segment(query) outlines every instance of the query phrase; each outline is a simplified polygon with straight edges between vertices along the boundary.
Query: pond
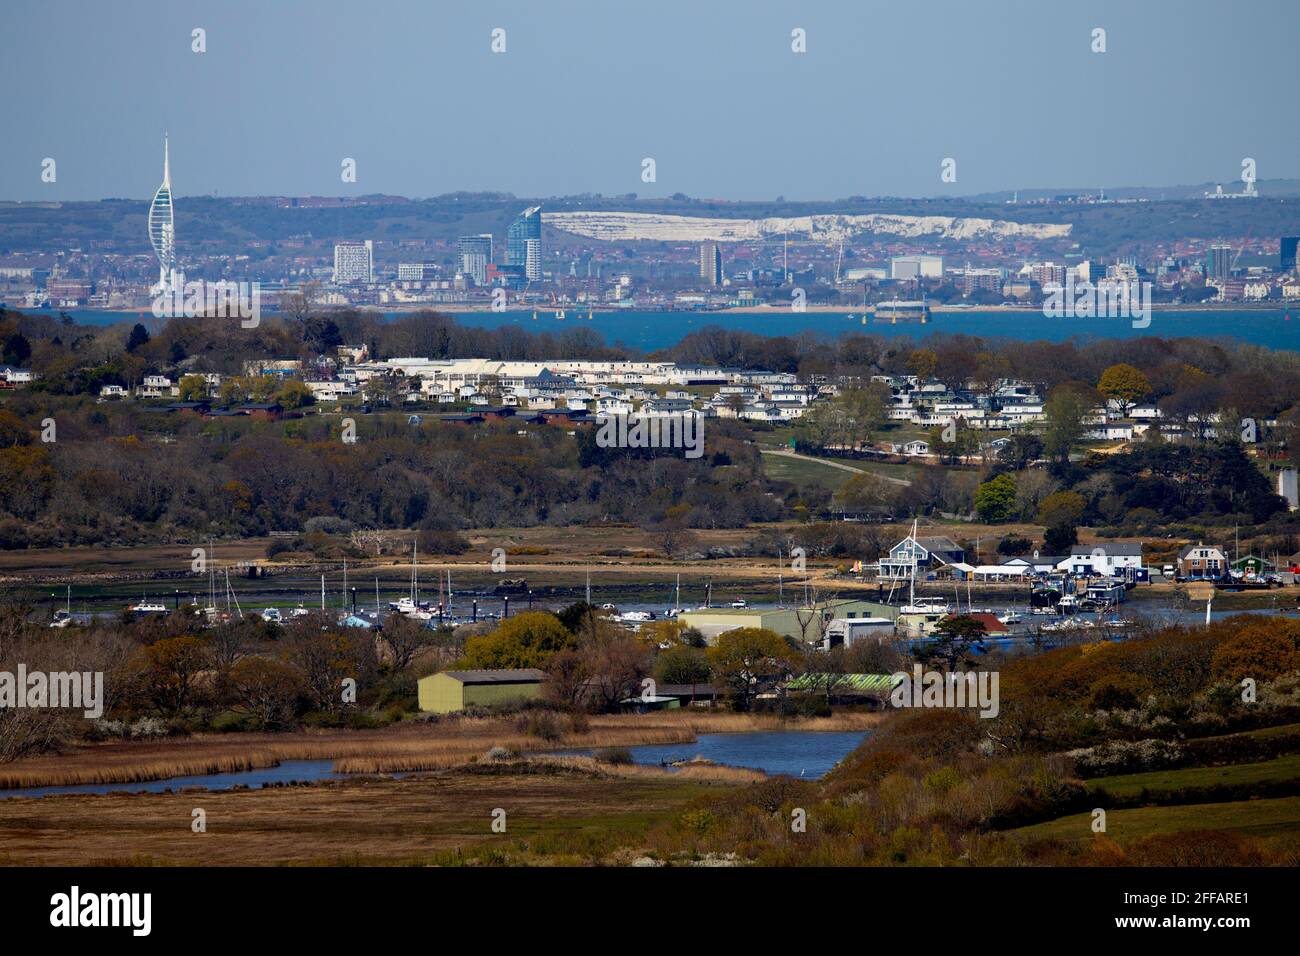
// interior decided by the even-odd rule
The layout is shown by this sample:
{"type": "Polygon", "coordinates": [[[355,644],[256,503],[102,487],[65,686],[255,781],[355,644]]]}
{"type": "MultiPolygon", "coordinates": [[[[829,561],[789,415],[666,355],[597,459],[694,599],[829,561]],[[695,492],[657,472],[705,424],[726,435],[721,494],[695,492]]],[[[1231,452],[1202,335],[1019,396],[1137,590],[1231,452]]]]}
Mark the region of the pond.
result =
{"type": "Polygon", "coordinates": [[[126,783],[102,783],[17,789],[0,789],[0,799],[18,797],[40,797],[64,794],[107,794],[113,792],[142,793],[159,793],[169,790],[175,791],[185,788],[200,788],[213,791],[227,790],[240,785],[257,788],[270,784],[303,783],[327,779],[337,779],[344,776],[333,771],[331,760],[296,760],[281,762],[278,766],[235,772],[174,777],[160,780],[126,783]]]}
{"type": "Polygon", "coordinates": [[[695,743],[636,746],[628,748],[636,764],[661,765],[698,758],[725,765],[759,770],[772,775],[785,775],[810,779],[821,778],[864,740],[866,732],[829,732],[792,731],[788,732],[765,732],[701,734],[695,743]]]}

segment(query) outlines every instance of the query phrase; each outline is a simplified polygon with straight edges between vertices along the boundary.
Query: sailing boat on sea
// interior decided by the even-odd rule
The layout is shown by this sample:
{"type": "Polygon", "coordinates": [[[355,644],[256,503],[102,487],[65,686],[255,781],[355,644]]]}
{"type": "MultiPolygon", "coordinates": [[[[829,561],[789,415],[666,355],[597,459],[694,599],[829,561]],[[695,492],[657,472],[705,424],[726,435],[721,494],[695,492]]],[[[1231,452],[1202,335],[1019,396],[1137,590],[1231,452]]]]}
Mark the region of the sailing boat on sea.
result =
{"type": "Polygon", "coordinates": [[[917,541],[918,523],[914,520],[912,531],[908,540],[911,563],[908,603],[900,609],[898,624],[909,632],[925,636],[932,633],[938,622],[949,615],[951,609],[945,599],[939,598],[917,598],[915,594],[915,581],[920,547],[917,541]]]}
{"type": "Polygon", "coordinates": [[[680,573],[676,577],[676,585],[673,606],[666,612],[665,617],[669,619],[675,618],[686,610],[681,606],[680,591],[680,573]]]}
{"type": "Polygon", "coordinates": [[[414,619],[426,621],[432,619],[434,615],[427,609],[427,604],[422,604],[419,600],[418,569],[418,542],[413,542],[413,552],[410,594],[401,598],[396,602],[390,602],[389,607],[397,613],[414,619]]]}

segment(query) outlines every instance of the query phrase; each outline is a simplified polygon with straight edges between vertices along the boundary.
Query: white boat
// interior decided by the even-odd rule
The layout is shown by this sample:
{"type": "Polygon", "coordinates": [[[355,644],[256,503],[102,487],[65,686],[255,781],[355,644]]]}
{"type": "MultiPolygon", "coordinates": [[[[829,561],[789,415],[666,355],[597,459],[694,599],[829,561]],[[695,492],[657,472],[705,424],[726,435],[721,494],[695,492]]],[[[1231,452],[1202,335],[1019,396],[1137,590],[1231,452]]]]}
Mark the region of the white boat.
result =
{"type": "Polygon", "coordinates": [[[730,603],[730,607],[734,609],[742,609],[747,607],[747,602],[743,599],[737,599],[730,603]]]}
{"type": "Polygon", "coordinates": [[[137,604],[129,606],[127,610],[132,613],[139,614],[167,613],[167,609],[165,605],[155,602],[151,603],[142,598],[141,602],[137,604]]]}
{"type": "Polygon", "coordinates": [[[997,620],[1004,625],[1013,625],[1023,623],[1023,616],[1011,609],[1007,609],[1003,614],[997,616],[997,620]]]}
{"type": "Polygon", "coordinates": [[[281,612],[278,608],[267,608],[260,613],[262,618],[265,622],[278,624],[283,622],[283,616],[281,612]]]}
{"type": "Polygon", "coordinates": [[[633,624],[639,624],[655,620],[653,613],[642,611],[629,611],[618,615],[617,619],[620,623],[633,624]]]}
{"type": "Polygon", "coordinates": [[[391,606],[396,613],[417,620],[431,620],[435,615],[409,597],[402,597],[391,606]]]}
{"type": "Polygon", "coordinates": [[[922,597],[913,599],[899,610],[901,614],[936,614],[947,615],[951,610],[950,605],[943,598],[932,598],[922,597]]]}
{"type": "Polygon", "coordinates": [[[296,618],[301,618],[309,616],[311,612],[300,604],[298,607],[294,608],[289,611],[289,616],[291,619],[296,618]]]}
{"type": "Polygon", "coordinates": [[[70,584],[67,588],[67,605],[65,609],[59,609],[55,611],[53,620],[48,627],[60,629],[69,627],[77,623],[72,617],[70,595],[70,584]]]}

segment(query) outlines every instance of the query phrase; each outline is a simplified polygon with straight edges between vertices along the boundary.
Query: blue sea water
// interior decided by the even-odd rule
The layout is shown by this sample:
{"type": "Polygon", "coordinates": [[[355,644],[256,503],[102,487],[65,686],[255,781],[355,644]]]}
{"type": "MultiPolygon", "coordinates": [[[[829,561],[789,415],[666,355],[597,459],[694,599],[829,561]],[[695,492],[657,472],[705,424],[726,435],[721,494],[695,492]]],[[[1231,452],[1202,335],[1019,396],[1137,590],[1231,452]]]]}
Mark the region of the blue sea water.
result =
{"type": "MultiPolygon", "coordinates": [[[[832,337],[855,333],[923,339],[935,334],[953,333],[1021,341],[1161,337],[1223,338],[1280,349],[1300,350],[1300,308],[1293,316],[1290,309],[1153,311],[1149,327],[1134,329],[1130,319],[1047,318],[1037,311],[992,311],[976,309],[934,313],[927,324],[862,321],[862,312],[809,312],[777,311],[762,313],[665,311],[623,311],[590,313],[572,307],[565,310],[565,319],[557,319],[554,308],[511,312],[454,312],[457,323],[478,328],[509,326],[558,335],[578,328],[597,331],[605,342],[647,351],[673,346],[688,334],[712,326],[772,336],[811,332],[832,337]]],[[[68,312],[81,323],[105,325],[153,318],[149,313],[72,310],[68,312]]]]}
{"type": "Polygon", "coordinates": [[[286,783],[296,783],[339,778],[340,774],[333,772],[331,760],[286,760],[276,766],[246,771],[183,776],[143,782],[69,785],[0,790],[0,799],[19,797],[40,797],[70,794],[147,793],[161,793],[169,790],[174,792],[184,788],[200,788],[213,791],[228,790],[240,785],[253,788],[286,783]]]}
{"type": "Polygon", "coordinates": [[[694,743],[632,746],[628,748],[635,763],[657,766],[700,758],[718,764],[758,770],[771,775],[783,775],[813,779],[821,778],[864,740],[866,732],[833,732],[790,731],[701,734],[694,743]]]}

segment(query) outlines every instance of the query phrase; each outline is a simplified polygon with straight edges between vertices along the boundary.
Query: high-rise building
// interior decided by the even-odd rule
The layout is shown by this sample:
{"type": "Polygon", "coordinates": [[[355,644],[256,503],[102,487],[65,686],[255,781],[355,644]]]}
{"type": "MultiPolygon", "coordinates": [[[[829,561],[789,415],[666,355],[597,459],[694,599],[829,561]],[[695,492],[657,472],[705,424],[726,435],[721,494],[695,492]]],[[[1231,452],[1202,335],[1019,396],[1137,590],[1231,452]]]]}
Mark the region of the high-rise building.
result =
{"type": "Polygon", "coordinates": [[[1297,250],[1300,245],[1300,237],[1280,237],[1280,270],[1284,272],[1295,271],[1297,264],[1297,250]]]}
{"type": "Polygon", "coordinates": [[[434,263],[425,262],[423,263],[399,263],[397,274],[398,281],[407,282],[421,282],[430,281],[436,278],[440,268],[434,263]]]}
{"type": "Polygon", "coordinates": [[[719,244],[712,242],[706,242],[700,246],[700,277],[705,285],[717,286],[722,284],[722,258],[719,244]]]}
{"type": "Polygon", "coordinates": [[[334,266],[333,281],[337,284],[360,283],[373,283],[373,244],[370,239],[363,242],[351,241],[336,243],[334,247],[334,266]]]}
{"type": "Polygon", "coordinates": [[[527,280],[541,279],[541,206],[527,208],[509,225],[507,232],[507,265],[521,267],[527,280]]]}
{"type": "Polygon", "coordinates": [[[1036,262],[1029,265],[1029,273],[1031,280],[1043,288],[1059,287],[1064,285],[1067,271],[1065,266],[1050,262],[1036,262]]]}
{"type": "Polygon", "coordinates": [[[160,275],[157,291],[164,292],[171,288],[175,266],[175,244],[174,221],[169,164],[169,144],[166,135],[164,141],[164,164],[163,181],[156,192],[149,209],[147,220],[150,241],[159,263],[160,275]]]}
{"type": "Polygon", "coordinates": [[[461,272],[470,277],[476,286],[486,286],[488,266],[492,261],[493,251],[493,242],[491,234],[480,234],[482,235],[460,237],[459,242],[460,266],[461,272]]]}
{"type": "Polygon", "coordinates": [[[1214,244],[1209,249],[1206,256],[1206,275],[1208,279],[1224,279],[1229,276],[1233,257],[1232,246],[1225,244],[1214,244]]]}

